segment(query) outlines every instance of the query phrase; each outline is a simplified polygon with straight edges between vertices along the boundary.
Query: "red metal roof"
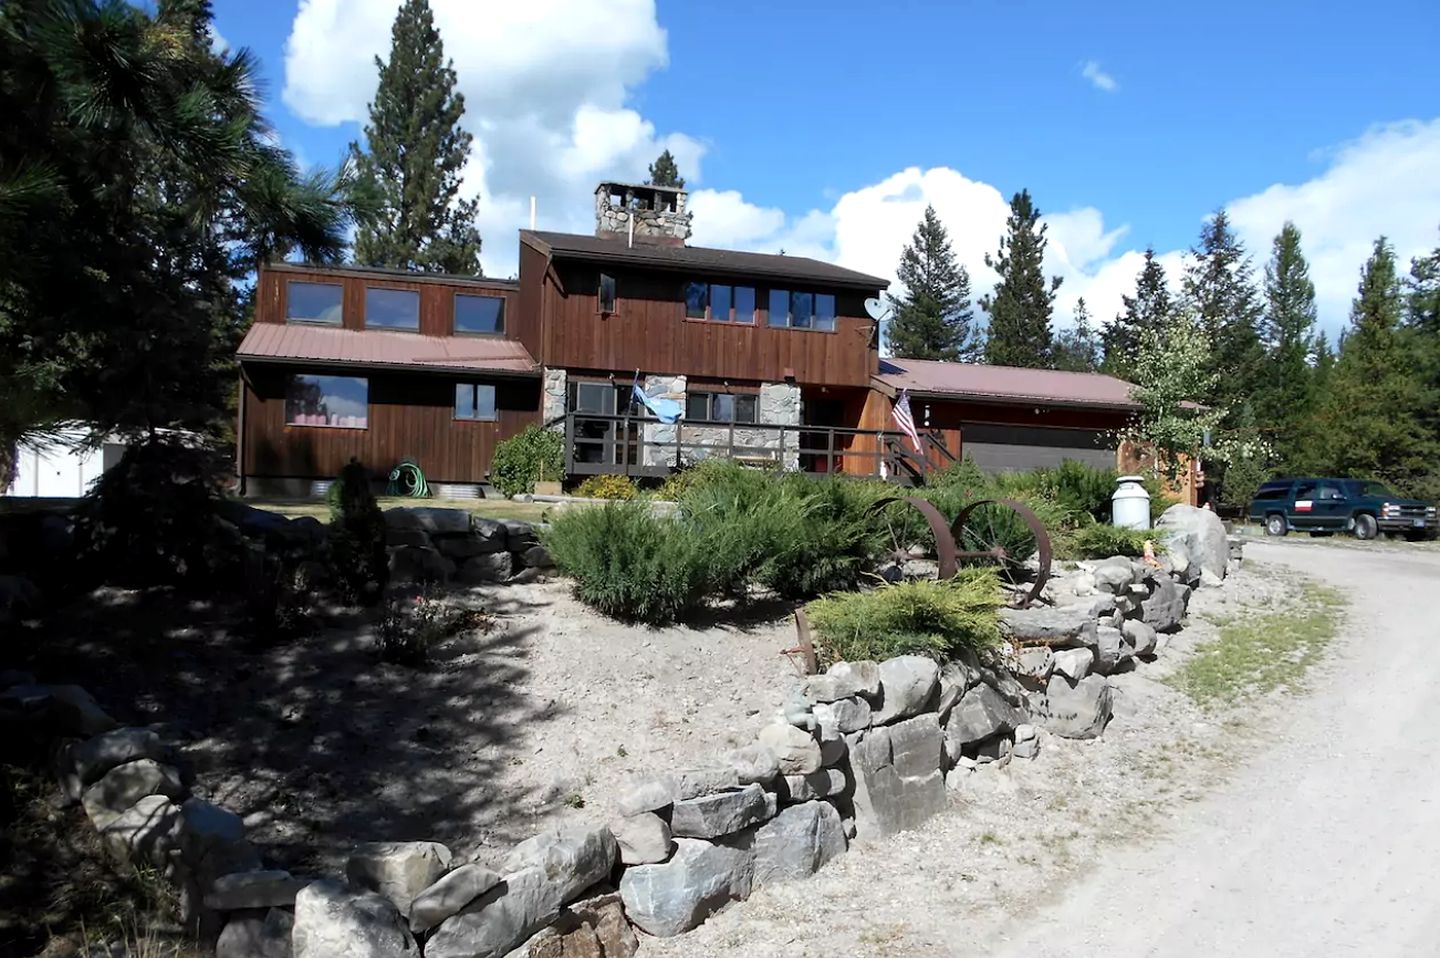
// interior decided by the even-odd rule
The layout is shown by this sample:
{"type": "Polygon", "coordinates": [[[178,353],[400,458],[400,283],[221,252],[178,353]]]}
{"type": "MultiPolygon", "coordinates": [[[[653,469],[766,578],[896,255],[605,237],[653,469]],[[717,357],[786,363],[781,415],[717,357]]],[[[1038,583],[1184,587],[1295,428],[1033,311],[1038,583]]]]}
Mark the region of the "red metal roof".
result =
{"type": "Polygon", "coordinates": [[[1130,397],[1131,384],[1108,375],[1040,369],[888,358],[880,361],[879,380],[897,390],[904,388],[917,395],[949,396],[995,402],[1041,403],[1130,409],[1139,408],[1130,397]]]}
{"type": "Polygon", "coordinates": [[[237,352],[241,360],[264,361],[299,361],[442,371],[484,371],[514,373],[530,373],[537,371],[537,364],[520,342],[499,337],[481,336],[435,337],[403,332],[372,330],[361,331],[314,325],[256,323],[248,331],[237,352]]]}

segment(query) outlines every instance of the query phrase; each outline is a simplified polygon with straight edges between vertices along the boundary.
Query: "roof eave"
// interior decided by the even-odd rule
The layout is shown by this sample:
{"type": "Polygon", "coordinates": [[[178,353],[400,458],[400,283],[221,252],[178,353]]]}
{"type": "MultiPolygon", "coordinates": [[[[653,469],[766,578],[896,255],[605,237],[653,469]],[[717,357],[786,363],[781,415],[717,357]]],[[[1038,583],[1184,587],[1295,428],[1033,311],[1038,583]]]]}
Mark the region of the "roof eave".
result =
{"type": "Polygon", "coordinates": [[[955,401],[965,401],[996,405],[1032,405],[1055,406],[1070,408],[1095,409],[1120,412],[1138,412],[1142,407],[1136,404],[1058,398],[1054,397],[1001,395],[985,393],[931,390],[903,387],[893,383],[886,383],[894,389],[904,388],[912,398],[955,401]]]}
{"type": "Polygon", "coordinates": [[[480,375],[505,378],[537,378],[541,372],[538,364],[526,369],[479,367],[450,364],[432,364],[394,363],[326,358],[322,359],[314,358],[237,353],[237,359],[242,363],[253,363],[271,365],[301,365],[331,369],[377,369],[381,370],[469,375],[480,375]]]}
{"type": "Polygon", "coordinates": [[[719,265],[700,265],[643,261],[596,251],[554,250],[546,247],[544,251],[554,260],[599,263],[612,263],[676,273],[701,273],[737,277],[755,277],[837,287],[862,291],[878,290],[883,291],[889,287],[889,281],[881,278],[855,274],[849,277],[818,277],[790,271],[763,269],[749,269],[719,265]]]}

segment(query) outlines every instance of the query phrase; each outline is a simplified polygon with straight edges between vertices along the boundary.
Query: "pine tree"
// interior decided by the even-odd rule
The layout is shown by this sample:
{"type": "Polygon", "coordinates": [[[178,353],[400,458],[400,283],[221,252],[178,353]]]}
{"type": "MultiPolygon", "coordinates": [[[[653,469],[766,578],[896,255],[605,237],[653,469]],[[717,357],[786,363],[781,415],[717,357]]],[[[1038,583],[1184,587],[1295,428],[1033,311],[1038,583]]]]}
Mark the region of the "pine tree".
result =
{"type": "Polygon", "coordinates": [[[472,136],[459,125],[465,111],[463,95],[456,91],[456,74],[445,52],[427,0],[404,0],[392,27],[392,46],[388,63],[376,57],[379,81],[365,133],[366,149],[351,143],[360,190],[372,208],[361,219],[355,241],[355,261],[364,265],[479,276],[481,237],[475,223],[478,200],[461,198],[462,170],[469,158],[472,136]]]}
{"type": "Polygon", "coordinates": [[[973,326],[969,273],[956,259],[950,245],[947,231],[932,206],[928,206],[910,241],[903,250],[897,276],[905,291],[903,297],[889,296],[895,312],[886,332],[890,354],[899,358],[956,361],[974,361],[982,348],[973,326]]]}
{"type": "Polygon", "coordinates": [[[667,148],[649,167],[649,174],[647,182],[651,185],[672,187],[682,190],[685,186],[685,180],[680,175],[675,159],[667,148]]]}
{"type": "Polygon", "coordinates": [[[1258,328],[1261,309],[1257,301],[1250,258],[1231,227],[1226,213],[1222,208],[1204,225],[1198,245],[1193,249],[1182,284],[1185,299],[1212,342],[1212,370],[1217,373],[1213,394],[1196,399],[1214,405],[1222,405],[1232,409],[1229,425],[1253,414],[1249,401],[1263,372],[1263,355],[1258,328]]]}
{"type": "Polygon", "coordinates": [[[1051,314],[1056,293],[1061,283],[1061,277],[1052,277],[1047,287],[1043,274],[1043,259],[1046,246],[1046,227],[1039,223],[1040,214],[1026,189],[1012,197],[1006,233],[1001,239],[998,253],[993,257],[987,254],[984,262],[1000,275],[993,293],[981,298],[981,304],[990,316],[987,359],[992,364],[1043,368],[1050,365],[1052,357],[1051,314]]]}
{"type": "Polygon", "coordinates": [[[1099,368],[1101,344],[1090,321],[1088,308],[1082,296],[1077,302],[1073,317],[1073,327],[1062,331],[1056,337],[1054,345],[1054,368],[1079,372],[1095,372],[1099,368]]]}
{"type": "Polygon", "coordinates": [[[1298,423],[1313,413],[1314,373],[1309,363],[1316,317],[1315,288],[1309,277],[1309,267],[1301,249],[1301,233],[1293,223],[1287,222],[1274,240],[1272,256],[1265,268],[1265,311],[1260,325],[1265,357],[1265,374],[1258,383],[1254,403],[1256,417],[1262,429],[1267,432],[1281,461],[1288,461],[1296,441],[1298,423]]]}
{"type": "Polygon", "coordinates": [[[1144,253],[1145,262],[1138,277],[1134,296],[1122,296],[1124,310],[1103,333],[1104,357],[1102,368],[1107,373],[1127,380],[1132,377],[1141,334],[1145,329],[1160,329],[1174,308],[1163,267],[1156,258],[1153,247],[1148,247],[1144,253]]]}
{"type": "MultiPolygon", "coordinates": [[[[1407,350],[1415,357],[1423,383],[1433,396],[1440,396],[1440,246],[1426,256],[1412,259],[1410,275],[1406,278],[1406,322],[1404,332],[1407,350]]],[[[1426,477],[1415,484],[1415,493],[1429,499],[1440,499],[1440,462],[1432,465],[1426,477]]],[[[1440,440],[1440,404],[1432,405],[1423,417],[1428,433],[1440,440]]]]}

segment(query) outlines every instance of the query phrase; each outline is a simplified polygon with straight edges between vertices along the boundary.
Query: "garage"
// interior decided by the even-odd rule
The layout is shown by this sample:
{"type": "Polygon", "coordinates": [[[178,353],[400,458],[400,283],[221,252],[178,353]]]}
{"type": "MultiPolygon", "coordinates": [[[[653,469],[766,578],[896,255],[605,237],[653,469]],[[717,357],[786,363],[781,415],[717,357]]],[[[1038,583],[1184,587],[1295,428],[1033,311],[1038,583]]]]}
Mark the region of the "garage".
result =
{"type": "Polygon", "coordinates": [[[1077,460],[1098,468],[1113,468],[1116,463],[1115,440],[1104,431],[1091,429],[968,423],[961,427],[961,441],[963,453],[969,456],[986,472],[1022,471],[1034,468],[1055,466],[1065,459],[1077,460]]]}

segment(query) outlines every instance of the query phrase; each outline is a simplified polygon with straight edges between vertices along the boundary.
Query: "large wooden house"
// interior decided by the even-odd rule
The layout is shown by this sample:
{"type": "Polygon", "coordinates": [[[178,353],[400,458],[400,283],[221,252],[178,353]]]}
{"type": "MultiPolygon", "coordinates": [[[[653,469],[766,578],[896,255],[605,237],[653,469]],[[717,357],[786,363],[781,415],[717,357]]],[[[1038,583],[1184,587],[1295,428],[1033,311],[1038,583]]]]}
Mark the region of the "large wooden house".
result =
{"type": "Polygon", "coordinates": [[[1127,384],[1106,376],[880,358],[877,324],[863,304],[888,286],[881,278],[804,257],[688,247],[690,217],[682,189],[607,183],[597,189],[595,235],[521,230],[518,282],[349,267],[273,264],[260,271],[256,321],[240,346],[239,474],[251,494],[305,494],[355,457],[382,475],[404,458],[416,460],[432,482],[472,488],[485,484],[496,443],[535,422],[565,432],[569,476],[608,473],[656,477],[702,457],[723,456],[805,470],[916,479],[968,452],[988,469],[1022,468],[1072,458],[1114,465],[1114,432],[1134,409],[1127,384]],[[898,431],[891,408],[902,390],[909,396],[922,446],[898,431]],[[678,423],[665,423],[635,399],[635,387],[684,411],[678,423]]]}

